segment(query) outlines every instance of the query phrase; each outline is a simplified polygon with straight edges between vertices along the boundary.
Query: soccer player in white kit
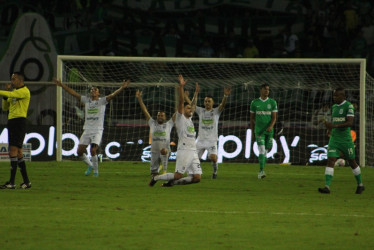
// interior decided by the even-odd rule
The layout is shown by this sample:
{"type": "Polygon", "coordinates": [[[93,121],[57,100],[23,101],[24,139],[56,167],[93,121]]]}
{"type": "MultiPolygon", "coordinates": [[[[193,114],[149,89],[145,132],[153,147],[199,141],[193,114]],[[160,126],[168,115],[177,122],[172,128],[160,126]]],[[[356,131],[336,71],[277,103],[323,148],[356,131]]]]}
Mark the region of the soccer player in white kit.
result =
{"type": "MultiPolygon", "coordinates": [[[[194,125],[191,118],[196,107],[196,102],[192,104],[184,103],[184,86],[187,84],[182,75],[179,75],[179,81],[180,83],[179,90],[178,111],[176,115],[176,125],[178,136],[178,143],[176,165],[175,173],[168,173],[152,177],[149,186],[154,186],[158,180],[164,180],[169,182],[163,184],[162,186],[166,187],[176,185],[181,185],[197,183],[201,180],[202,171],[196,149],[195,134],[194,125]],[[185,177],[182,176],[187,172],[189,175],[185,177]]],[[[196,82],[196,88],[195,93],[199,93],[199,86],[196,82]]]]}
{"type": "Polygon", "coordinates": [[[150,115],[142,99],[142,91],[138,90],[137,89],[136,96],[150,128],[151,140],[151,164],[150,169],[152,177],[153,176],[159,175],[160,161],[162,164],[164,174],[167,172],[168,160],[171,151],[170,146],[170,134],[175,122],[175,113],[170,120],[166,121],[166,113],[161,111],[157,113],[157,120],[154,120],[150,115]]]}
{"type": "Polygon", "coordinates": [[[94,171],[93,176],[97,177],[99,176],[98,167],[98,161],[97,150],[99,146],[101,141],[104,128],[103,124],[104,120],[106,105],[111,100],[130,84],[129,80],[126,81],[124,80],[120,88],[103,98],[100,97],[100,93],[98,87],[92,87],[90,91],[90,96],[83,96],[78,93],[57,79],[55,77],[53,81],[54,81],[56,85],[61,87],[71,95],[75,97],[79,101],[85,104],[85,121],[83,129],[84,131],[80,139],[78,147],[77,153],[80,159],[88,165],[88,167],[85,173],[86,176],[90,175],[92,170],[94,171]],[[91,160],[87,157],[86,152],[88,145],[91,145],[90,150],[91,156],[91,160]]]}
{"type": "Polygon", "coordinates": [[[196,112],[199,117],[199,128],[196,146],[199,158],[201,158],[206,149],[208,152],[208,157],[211,158],[213,171],[212,178],[215,179],[217,178],[218,163],[217,162],[217,152],[218,130],[218,124],[219,118],[226,104],[227,99],[231,91],[231,87],[224,87],[224,96],[219,106],[213,109],[214,102],[213,97],[207,95],[204,99],[204,108],[200,107],[196,107],[196,112]]]}

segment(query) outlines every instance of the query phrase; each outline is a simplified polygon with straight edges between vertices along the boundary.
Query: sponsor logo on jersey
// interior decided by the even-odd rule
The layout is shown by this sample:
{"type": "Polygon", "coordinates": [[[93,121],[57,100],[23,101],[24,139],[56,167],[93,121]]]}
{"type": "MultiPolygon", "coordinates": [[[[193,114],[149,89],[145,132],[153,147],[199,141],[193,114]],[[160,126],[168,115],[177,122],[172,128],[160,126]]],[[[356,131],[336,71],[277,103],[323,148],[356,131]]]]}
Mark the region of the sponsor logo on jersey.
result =
{"type": "Polygon", "coordinates": [[[259,115],[271,115],[271,111],[257,111],[256,114],[259,115]]]}
{"type": "Polygon", "coordinates": [[[97,114],[99,110],[98,108],[91,108],[87,110],[87,113],[90,114],[97,114]]]}
{"type": "Polygon", "coordinates": [[[210,125],[213,124],[213,120],[202,120],[202,123],[206,125],[210,125]]]}
{"type": "Polygon", "coordinates": [[[342,122],[346,121],[346,117],[333,117],[333,122],[342,122]]]}
{"type": "Polygon", "coordinates": [[[194,127],[189,126],[188,125],[187,130],[189,133],[194,133],[195,131],[194,127]]]}
{"type": "Polygon", "coordinates": [[[166,132],[164,131],[156,131],[152,134],[155,136],[161,137],[166,136],[166,132]]]}

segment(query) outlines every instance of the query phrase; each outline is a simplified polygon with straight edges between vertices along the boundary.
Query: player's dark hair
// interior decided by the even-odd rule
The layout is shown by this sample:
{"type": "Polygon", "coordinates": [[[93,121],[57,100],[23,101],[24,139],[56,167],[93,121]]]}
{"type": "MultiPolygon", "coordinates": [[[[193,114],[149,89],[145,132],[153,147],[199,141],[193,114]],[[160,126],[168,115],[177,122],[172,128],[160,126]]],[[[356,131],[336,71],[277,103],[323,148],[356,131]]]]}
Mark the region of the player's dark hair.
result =
{"type": "Polygon", "coordinates": [[[260,85],[260,89],[267,88],[265,87],[270,87],[268,83],[263,83],[265,84],[260,85]]]}
{"type": "Polygon", "coordinates": [[[190,105],[191,107],[191,104],[187,102],[184,102],[184,106],[190,105]]]}
{"type": "Polygon", "coordinates": [[[100,92],[100,88],[96,86],[91,86],[90,90],[94,88],[96,88],[99,92],[101,94],[100,92]]]}
{"type": "Polygon", "coordinates": [[[339,87],[335,89],[335,92],[342,92],[344,95],[345,97],[345,89],[341,87],[339,87]]]}
{"type": "Polygon", "coordinates": [[[211,98],[214,102],[214,98],[210,95],[206,95],[205,99],[206,98],[211,98]]]}
{"type": "Polygon", "coordinates": [[[21,72],[17,71],[17,72],[12,73],[16,75],[22,80],[26,79],[25,78],[24,74],[21,72]]]}

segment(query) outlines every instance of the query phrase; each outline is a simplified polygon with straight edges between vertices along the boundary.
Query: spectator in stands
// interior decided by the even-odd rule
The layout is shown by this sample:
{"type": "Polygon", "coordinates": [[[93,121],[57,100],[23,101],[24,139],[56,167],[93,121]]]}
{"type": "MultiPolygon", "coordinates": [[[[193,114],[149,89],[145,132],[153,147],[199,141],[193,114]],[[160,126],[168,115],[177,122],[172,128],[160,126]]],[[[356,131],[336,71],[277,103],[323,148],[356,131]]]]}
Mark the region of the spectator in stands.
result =
{"type": "Polygon", "coordinates": [[[357,27],[359,22],[357,12],[353,5],[351,1],[349,1],[346,3],[346,7],[343,14],[344,14],[345,20],[345,29],[348,36],[351,36],[354,31],[355,31],[357,27]]]}
{"type": "Polygon", "coordinates": [[[238,57],[238,52],[242,50],[240,50],[241,45],[238,38],[236,36],[234,31],[230,31],[226,41],[226,47],[229,52],[231,58],[232,57],[238,57]]]}
{"type": "Polygon", "coordinates": [[[198,57],[213,57],[215,54],[215,52],[213,48],[212,48],[208,39],[205,39],[202,45],[198,50],[198,54],[197,52],[198,57]]]}
{"type": "Polygon", "coordinates": [[[350,45],[348,53],[350,54],[348,56],[355,58],[366,58],[367,52],[367,43],[363,35],[363,32],[360,30],[352,41],[350,45]]]}
{"type": "Polygon", "coordinates": [[[225,45],[221,45],[217,54],[217,57],[222,58],[229,58],[230,56],[230,54],[225,45]]]}
{"type": "Polygon", "coordinates": [[[331,111],[330,106],[328,103],[324,103],[322,107],[314,112],[312,119],[312,124],[314,128],[322,129],[325,128],[324,121],[330,122],[331,118],[331,111]]]}
{"type": "Polygon", "coordinates": [[[286,57],[296,57],[299,51],[299,39],[297,35],[293,33],[292,34],[291,28],[292,27],[288,26],[284,29],[283,36],[283,46],[286,57]]]}
{"type": "Polygon", "coordinates": [[[248,39],[247,44],[244,50],[243,55],[244,58],[255,58],[259,57],[259,51],[255,44],[254,43],[253,39],[249,38],[251,39],[248,39]]]}

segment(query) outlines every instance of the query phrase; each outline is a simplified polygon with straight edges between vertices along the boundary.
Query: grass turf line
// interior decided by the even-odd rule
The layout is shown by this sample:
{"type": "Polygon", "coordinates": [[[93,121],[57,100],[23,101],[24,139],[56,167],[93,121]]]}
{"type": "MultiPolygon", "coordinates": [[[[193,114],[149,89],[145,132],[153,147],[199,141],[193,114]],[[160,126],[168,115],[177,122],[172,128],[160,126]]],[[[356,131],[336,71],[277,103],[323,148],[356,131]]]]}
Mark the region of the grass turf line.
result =
{"type": "MultiPolygon", "coordinates": [[[[148,187],[149,177],[149,164],[134,162],[105,162],[100,165],[100,177],[84,176],[85,166],[80,162],[27,162],[29,175],[33,185],[30,190],[0,190],[0,236],[0,248],[51,249],[159,249],[163,248],[184,249],[288,249],[373,249],[374,217],[373,192],[370,185],[374,180],[374,168],[363,168],[363,181],[367,188],[362,195],[353,194],[356,187],[354,178],[350,168],[336,168],[330,195],[319,194],[316,189],[324,184],[324,167],[311,167],[268,165],[266,169],[267,177],[261,181],[257,179],[258,164],[220,164],[217,180],[211,180],[212,169],[209,163],[202,163],[204,175],[200,184],[161,188],[158,181],[154,187],[148,187]]],[[[9,176],[9,163],[3,161],[0,166],[0,181],[5,182],[9,176]]],[[[19,171],[16,180],[17,185],[22,182],[19,171]]],[[[170,163],[169,171],[174,170],[175,163],[170,163]]]]}

